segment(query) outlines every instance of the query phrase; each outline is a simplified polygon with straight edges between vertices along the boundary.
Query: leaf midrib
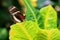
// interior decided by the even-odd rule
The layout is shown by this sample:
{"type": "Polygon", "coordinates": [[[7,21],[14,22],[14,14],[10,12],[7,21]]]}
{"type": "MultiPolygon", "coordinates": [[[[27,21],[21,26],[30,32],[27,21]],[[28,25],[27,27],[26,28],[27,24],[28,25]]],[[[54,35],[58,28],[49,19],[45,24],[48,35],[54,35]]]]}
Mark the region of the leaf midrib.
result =
{"type": "Polygon", "coordinates": [[[45,17],[44,25],[44,29],[48,29],[47,26],[48,19],[49,15],[48,14],[51,9],[49,6],[45,17]]]}
{"type": "Polygon", "coordinates": [[[19,23],[19,25],[22,30],[28,38],[29,40],[33,40],[32,36],[29,34],[23,24],[20,25],[19,23]]]}

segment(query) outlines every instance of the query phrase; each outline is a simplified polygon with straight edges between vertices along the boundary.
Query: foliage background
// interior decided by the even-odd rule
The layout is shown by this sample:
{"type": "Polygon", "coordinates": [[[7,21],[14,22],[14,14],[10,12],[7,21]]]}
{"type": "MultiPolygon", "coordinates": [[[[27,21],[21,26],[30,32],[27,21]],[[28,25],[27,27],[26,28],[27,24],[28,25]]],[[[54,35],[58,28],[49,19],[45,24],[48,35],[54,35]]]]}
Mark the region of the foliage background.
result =
{"type": "MultiPolygon", "coordinates": [[[[10,25],[14,24],[12,17],[9,12],[8,9],[9,6],[13,4],[14,5],[20,10],[21,10],[21,7],[17,1],[18,0],[0,0],[0,40],[9,40],[8,37],[9,37],[8,33],[9,35],[9,31],[10,27],[9,29],[10,25]]],[[[58,22],[57,26],[59,26],[60,22],[60,9],[59,11],[60,7],[60,0],[37,0],[37,7],[35,8],[39,9],[49,4],[50,4],[54,7],[57,12],[58,18],[57,24],[58,22]],[[56,7],[57,6],[59,7],[56,7]],[[57,10],[57,9],[58,9],[59,10],[57,10]]]]}

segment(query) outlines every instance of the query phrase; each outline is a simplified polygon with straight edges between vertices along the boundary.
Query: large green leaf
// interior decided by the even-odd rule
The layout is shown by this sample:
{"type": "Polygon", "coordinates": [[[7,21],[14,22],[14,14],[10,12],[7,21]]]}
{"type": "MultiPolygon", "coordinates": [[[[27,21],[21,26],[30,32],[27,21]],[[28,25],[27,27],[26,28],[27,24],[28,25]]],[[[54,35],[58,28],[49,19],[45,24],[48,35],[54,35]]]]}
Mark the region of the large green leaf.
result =
{"type": "Polygon", "coordinates": [[[39,30],[40,30],[38,26],[35,22],[30,21],[26,21],[26,22],[19,23],[12,25],[10,30],[10,34],[9,37],[10,35],[9,39],[12,40],[31,40],[35,39],[35,37],[39,30]]]}
{"type": "Polygon", "coordinates": [[[46,29],[56,28],[57,26],[57,14],[55,10],[53,9],[51,5],[47,5],[49,6],[43,7],[40,11],[40,15],[42,17],[38,19],[40,20],[38,20],[40,25],[38,26],[43,27],[46,29]]]}
{"type": "Polygon", "coordinates": [[[60,40],[60,31],[57,29],[45,30],[47,29],[42,29],[37,33],[36,40],[60,40]]]}
{"type": "Polygon", "coordinates": [[[40,16],[40,15],[39,11],[32,6],[30,2],[32,1],[28,0],[22,0],[25,5],[27,11],[26,12],[26,20],[31,20],[36,22],[37,24],[37,20],[40,16]]]}

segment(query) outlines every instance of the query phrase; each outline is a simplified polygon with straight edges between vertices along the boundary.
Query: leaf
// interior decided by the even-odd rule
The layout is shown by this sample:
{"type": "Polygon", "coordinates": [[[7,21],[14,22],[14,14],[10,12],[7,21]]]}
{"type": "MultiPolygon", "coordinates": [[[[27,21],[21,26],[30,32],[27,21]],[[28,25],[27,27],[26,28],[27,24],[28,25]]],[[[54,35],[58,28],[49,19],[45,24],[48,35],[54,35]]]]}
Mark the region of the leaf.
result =
{"type": "Polygon", "coordinates": [[[25,21],[27,22],[18,23],[11,26],[10,32],[9,37],[10,35],[9,39],[12,40],[33,40],[35,38],[36,34],[36,32],[37,34],[39,30],[40,30],[36,23],[31,21],[25,21]]]}
{"type": "Polygon", "coordinates": [[[58,27],[57,26],[57,14],[55,10],[53,9],[51,5],[49,5],[40,9],[40,14],[41,18],[38,19],[40,20],[38,20],[40,24],[40,25],[38,26],[43,27],[46,29],[50,29],[58,27]]]}
{"type": "Polygon", "coordinates": [[[57,29],[45,30],[47,29],[42,29],[37,33],[36,40],[60,40],[60,31],[57,29]]]}
{"type": "Polygon", "coordinates": [[[40,14],[39,11],[32,6],[30,2],[32,1],[29,0],[24,0],[23,2],[25,5],[27,11],[26,14],[26,20],[32,20],[37,22],[38,15],[40,18],[40,14]]]}
{"type": "Polygon", "coordinates": [[[36,22],[39,27],[38,20],[40,18],[40,14],[38,10],[33,7],[30,2],[32,1],[28,0],[23,0],[25,1],[22,0],[25,5],[27,12],[26,10],[26,15],[25,20],[29,20],[28,21],[30,20],[35,22],[35,24],[36,22]]]}

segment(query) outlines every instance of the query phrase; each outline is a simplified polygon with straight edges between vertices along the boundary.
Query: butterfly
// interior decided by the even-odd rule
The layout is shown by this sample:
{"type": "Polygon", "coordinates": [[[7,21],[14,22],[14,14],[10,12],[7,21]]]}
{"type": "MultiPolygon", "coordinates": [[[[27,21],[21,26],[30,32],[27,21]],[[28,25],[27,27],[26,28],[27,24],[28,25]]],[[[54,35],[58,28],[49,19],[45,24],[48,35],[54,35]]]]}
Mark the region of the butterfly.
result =
{"type": "Polygon", "coordinates": [[[8,8],[10,13],[15,21],[17,22],[21,22],[25,19],[25,15],[24,17],[23,13],[20,12],[17,7],[16,7],[12,5],[13,6],[11,6],[8,8]]]}

